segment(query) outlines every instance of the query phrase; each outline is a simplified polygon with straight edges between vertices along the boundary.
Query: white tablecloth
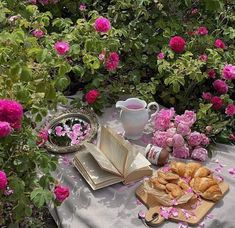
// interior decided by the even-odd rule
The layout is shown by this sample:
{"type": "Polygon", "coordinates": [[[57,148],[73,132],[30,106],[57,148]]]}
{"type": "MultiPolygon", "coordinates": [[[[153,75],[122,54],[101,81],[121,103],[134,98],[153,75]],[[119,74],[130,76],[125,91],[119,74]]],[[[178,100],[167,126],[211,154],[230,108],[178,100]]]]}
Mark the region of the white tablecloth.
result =
{"type": "MultiPolygon", "coordinates": [[[[140,182],[127,186],[122,185],[124,184],[117,184],[97,191],[93,191],[79,173],[74,167],[71,162],[74,155],[70,154],[68,155],[59,156],[59,166],[54,175],[60,182],[63,185],[69,186],[71,191],[70,196],[59,208],[51,208],[50,210],[56,222],[65,228],[122,228],[145,227],[143,223],[138,218],[138,213],[140,210],[147,211],[146,207],[139,202],[135,196],[135,190],[142,183],[140,182]]],[[[230,190],[225,196],[214,208],[210,213],[210,216],[204,220],[205,227],[216,228],[235,228],[235,211],[234,207],[235,203],[235,176],[233,177],[228,171],[229,168],[235,168],[235,146],[218,145],[211,160],[208,165],[212,170],[219,166],[218,161],[223,165],[222,172],[226,182],[230,184],[230,190]]],[[[118,117],[118,112],[112,108],[108,108],[100,118],[100,123],[108,125],[118,132],[122,132],[123,130],[118,117]]],[[[148,137],[143,136],[142,139],[132,143],[140,145],[143,150],[147,143],[148,137]]],[[[179,224],[171,222],[166,222],[160,227],[169,228],[179,227],[179,224]]]]}

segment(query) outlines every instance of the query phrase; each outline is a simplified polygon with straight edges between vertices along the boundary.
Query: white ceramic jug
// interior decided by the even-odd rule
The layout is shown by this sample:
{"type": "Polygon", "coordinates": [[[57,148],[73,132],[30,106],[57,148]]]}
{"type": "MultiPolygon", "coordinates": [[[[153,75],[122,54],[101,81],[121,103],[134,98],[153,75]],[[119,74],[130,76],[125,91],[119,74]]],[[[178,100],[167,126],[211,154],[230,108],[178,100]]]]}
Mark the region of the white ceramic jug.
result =
{"type": "Polygon", "coordinates": [[[159,106],[156,102],[152,102],[147,105],[147,103],[143,100],[141,100],[137,98],[130,98],[124,101],[118,101],[116,104],[116,108],[121,108],[120,117],[125,133],[126,138],[135,140],[140,138],[142,136],[145,126],[147,123],[149,119],[149,115],[150,107],[152,106],[156,106],[156,114],[159,110],[159,106]]]}

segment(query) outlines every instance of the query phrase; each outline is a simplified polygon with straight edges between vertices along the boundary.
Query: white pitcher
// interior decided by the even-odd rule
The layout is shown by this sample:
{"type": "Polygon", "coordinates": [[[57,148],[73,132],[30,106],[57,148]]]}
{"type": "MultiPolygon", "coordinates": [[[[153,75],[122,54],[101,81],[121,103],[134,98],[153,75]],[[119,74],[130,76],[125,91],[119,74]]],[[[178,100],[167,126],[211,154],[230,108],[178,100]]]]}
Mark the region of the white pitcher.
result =
{"type": "Polygon", "coordinates": [[[135,140],[140,138],[143,134],[144,129],[149,119],[149,113],[151,106],[156,106],[156,114],[159,110],[159,106],[156,102],[152,102],[147,105],[145,101],[138,98],[130,98],[124,101],[118,101],[116,104],[116,108],[121,108],[120,117],[125,133],[126,138],[135,140]]]}

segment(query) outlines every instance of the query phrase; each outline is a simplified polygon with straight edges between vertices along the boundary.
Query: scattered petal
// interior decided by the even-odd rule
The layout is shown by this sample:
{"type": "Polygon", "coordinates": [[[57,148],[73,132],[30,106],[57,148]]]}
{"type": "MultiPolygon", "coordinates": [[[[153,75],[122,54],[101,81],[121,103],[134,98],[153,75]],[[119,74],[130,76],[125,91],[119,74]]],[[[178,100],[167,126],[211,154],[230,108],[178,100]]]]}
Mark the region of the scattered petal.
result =
{"type": "Polygon", "coordinates": [[[179,222],[178,224],[178,228],[188,228],[188,224],[183,222],[179,222]]]}
{"type": "Polygon", "coordinates": [[[214,218],[214,214],[213,216],[210,212],[210,214],[207,214],[205,218],[208,219],[212,220],[214,218]]]}
{"type": "Polygon", "coordinates": [[[203,220],[199,225],[198,227],[201,228],[205,228],[205,222],[203,220]]]}
{"type": "Polygon", "coordinates": [[[142,209],[140,212],[139,210],[138,217],[140,219],[145,219],[145,213],[142,209]]]}

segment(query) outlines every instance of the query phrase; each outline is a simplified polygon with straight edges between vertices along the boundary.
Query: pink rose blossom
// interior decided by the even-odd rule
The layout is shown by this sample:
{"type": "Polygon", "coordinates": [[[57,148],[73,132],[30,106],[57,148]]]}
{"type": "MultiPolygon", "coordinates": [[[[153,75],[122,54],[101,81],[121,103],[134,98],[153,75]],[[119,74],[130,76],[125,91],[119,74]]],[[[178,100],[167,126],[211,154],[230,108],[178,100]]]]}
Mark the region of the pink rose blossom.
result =
{"type": "Polygon", "coordinates": [[[102,51],[101,54],[100,53],[98,57],[100,61],[104,61],[105,57],[106,51],[102,51]]]}
{"type": "Polygon", "coordinates": [[[4,122],[0,121],[0,138],[3,138],[9,135],[10,135],[10,134],[12,130],[12,129],[9,123],[8,122],[4,122]]]}
{"type": "Polygon", "coordinates": [[[120,61],[119,56],[116,52],[111,52],[113,53],[110,53],[108,57],[105,61],[105,66],[108,71],[112,71],[116,70],[118,66],[120,61]]]}
{"type": "Polygon", "coordinates": [[[5,173],[5,172],[0,170],[0,190],[5,190],[8,182],[7,177],[5,173]]]}
{"type": "Polygon", "coordinates": [[[188,138],[188,142],[190,146],[197,146],[201,144],[202,140],[203,139],[201,134],[198,132],[195,131],[191,133],[188,138]]]}
{"type": "Polygon", "coordinates": [[[203,27],[199,27],[197,30],[197,34],[203,36],[208,34],[208,32],[207,28],[202,26],[203,27]]]}
{"type": "Polygon", "coordinates": [[[38,146],[42,146],[44,144],[48,141],[48,138],[49,134],[47,129],[43,129],[39,131],[38,135],[38,139],[36,143],[38,146]]]}
{"type": "Polygon", "coordinates": [[[36,30],[32,31],[33,36],[38,37],[36,38],[41,38],[45,35],[43,31],[39,29],[34,29],[36,30]]]}
{"type": "Polygon", "coordinates": [[[218,48],[224,49],[225,47],[225,46],[224,42],[220,39],[216,39],[214,43],[215,47],[218,48]]]}
{"type": "Polygon", "coordinates": [[[163,131],[156,131],[153,136],[153,144],[158,146],[159,147],[163,148],[167,147],[167,142],[166,142],[168,137],[167,136],[167,132],[163,131]]]}
{"type": "Polygon", "coordinates": [[[175,134],[173,137],[173,148],[179,148],[184,146],[184,137],[183,139],[182,135],[178,134],[175,134]]]}
{"type": "Polygon", "coordinates": [[[179,123],[177,127],[177,133],[181,134],[182,136],[186,136],[190,134],[191,133],[191,129],[190,128],[187,124],[181,123],[179,123]]]}
{"type": "Polygon", "coordinates": [[[196,120],[196,116],[195,112],[186,110],[183,115],[177,115],[175,118],[175,122],[178,126],[179,123],[182,123],[189,126],[190,127],[194,124],[196,120]]]}
{"type": "Polygon", "coordinates": [[[69,195],[69,188],[64,186],[59,185],[55,187],[54,192],[55,195],[57,200],[60,202],[63,202],[69,195]]]}
{"type": "Polygon", "coordinates": [[[169,44],[170,48],[177,53],[182,53],[185,49],[186,41],[180,36],[175,36],[171,38],[169,44]]]}
{"type": "Polygon", "coordinates": [[[54,48],[57,52],[59,55],[63,55],[67,53],[68,52],[70,48],[69,43],[63,41],[59,41],[55,43],[54,48]]]}
{"type": "Polygon", "coordinates": [[[215,96],[213,97],[212,97],[211,101],[212,105],[212,109],[217,110],[219,110],[223,105],[223,101],[220,97],[216,96],[215,96]]]}
{"type": "Polygon", "coordinates": [[[233,104],[229,104],[226,108],[225,113],[228,115],[226,116],[231,116],[231,118],[234,114],[235,116],[235,105],[233,104]]]}
{"type": "Polygon", "coordinates": [[[209,92],[203,92],[202,97],[204,100],[209,101],[212,99],[212,94],[209,92]]]}
{"type": "Polygon", "coordinates": [[[207,71],[208,78],[210,78],[214,79],[216,76],[216,71],[213,69],[211,69],[207,71]]]}
{"type": "Polygon", "coordinates": [[[230,134],[229,137],[230,142],[231,141],[235,141],[235,134],[230,134]]]}
{"type": "Polygon", "coordinates": [[[162,52],[160,52],[157,57],[159,58],[157,59],[164,59],[165,58],[165,54],[162,52]]]}
{"type": "Polygon", "coordinates": [[[208,153],[206,149],[201,147],[196,147],[192,152],[191,157],[196,160],[202,161],[206,161],[208,157],[208,153]]]}
{"type": "Polygon", "coordinates": [[[158,130],[164,130],[168,129],[171,122],[171,120],[173,117],[175,113],[175,112],[174,108],[170,108],[172,109],[161,109],[155,116],[153,120],[155,129],[158,130]]]}
{"type": "Polygon", "coordinates": [[[109,20],[108,19],[103,17],[100,17],[96,19],[95,24],[94,26],[97,32],[101,32],[106,33],[111,29],[111,25],[109,20]]]}
{"type": "Polygon", "coordinates": [[[235,79],[235,66],[231,64],[227,64],[229,65],[225,65],[222,72],[222,77],[227,80],[231,80],[235,79]]]}
{"type": "Polygon", "coordinates": [[[35,5],[37,4],[37,0],[28,0],[29,3],[35,5]]]}
{"type": "Polygon", "coordinates": [[[172,155],[177,158],[188,158],[189,156],[189,149],[185,144],[183,147],[177,148],[173,148],[173,152],[172,155]]]}
{"type": "Polygon", "coordinates": [[[86,9],[86,5],[83,3],[81,3],[79,7],[80,12],[81,11],[85,11],[86,9]]]}
{"type": "Polygon", "coordinates": [[[213,84],[214,89],[220,94],[226,94],[228,91],[228,85],[222,80],[218,79],[214,81],[213,84]]]}
{"type": "Polygon", "coordinates": [[[202,140],[201,144],[205,146],[207,146],[210,142],[209,138],[204,134],[202,133],[201,132],[202,140]]]}
{"type": "Polygon", "coordinates": [[[86,93],[85,98],[85,99],[88,104],[92,104],[95,103],[95,102],[100,95],[99,91],[95,89],[91,90],[90,91],[86,93]]]}
{"type": "Polygon", "coordinates": [[[205,62],[207,62],[208,58],[209,57],[205,54],[201,54],[199,57],[199,60],[205,62]]]}
{"type": "Polygon", "coordinates": [[[198,13],[199,11],[199,9],[198,8],[194,8],[193,10],[192,8],[191,14],[194,15],[198,13]]]}

